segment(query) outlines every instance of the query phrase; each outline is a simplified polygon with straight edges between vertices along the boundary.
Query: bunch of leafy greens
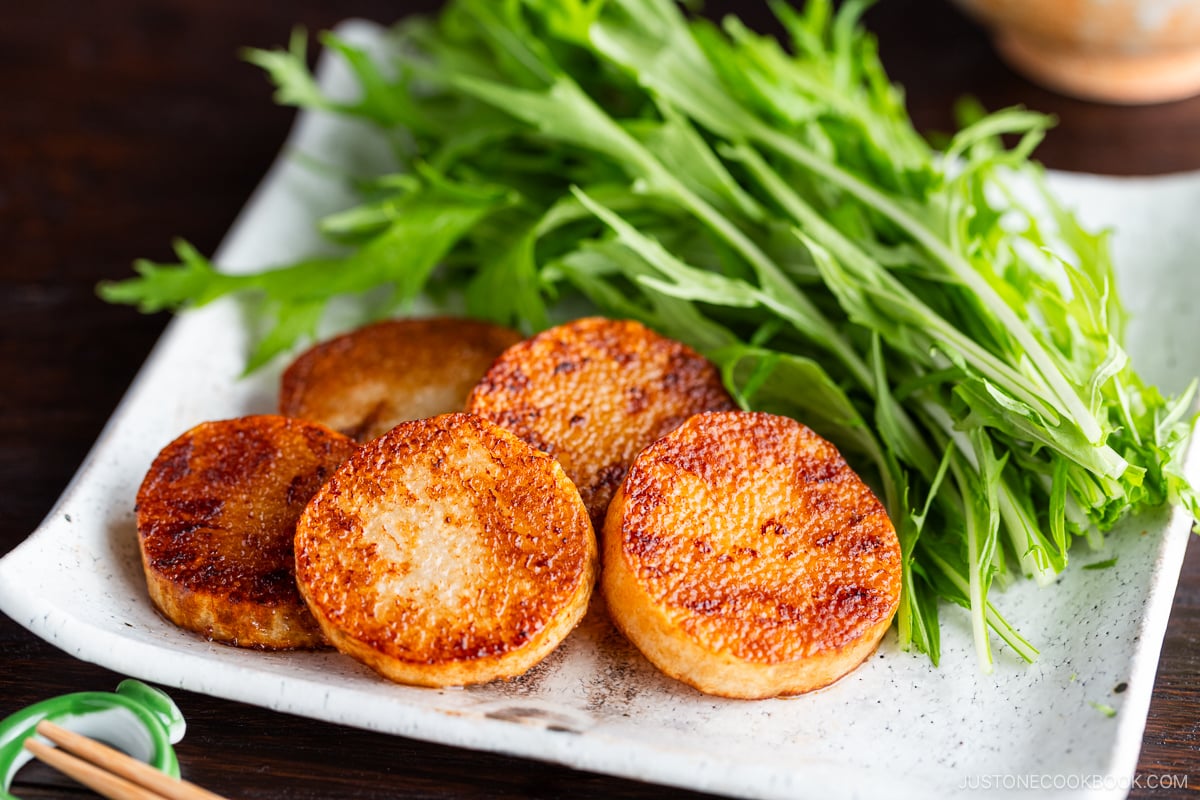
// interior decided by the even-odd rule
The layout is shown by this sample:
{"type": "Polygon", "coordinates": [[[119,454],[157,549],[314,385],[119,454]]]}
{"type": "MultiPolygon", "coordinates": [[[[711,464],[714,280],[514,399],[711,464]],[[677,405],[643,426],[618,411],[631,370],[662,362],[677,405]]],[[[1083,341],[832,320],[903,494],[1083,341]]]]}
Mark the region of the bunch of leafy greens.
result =
{"type": "Polygon", "coordinates": [[[583,298],[606,315],[637,319],[698,349],[716,363],[742,406],[791,415],[834,440],[853,462],[875,475],[898,530],[903,554],[903,596],[898,618],[900,642],[939,660],[939,599],[968,608],[981,665],[991,668],[989,628],[1026,660],[1038,653],[989,602],[989,587],[1019,572],[1045,583],[1065,568],[1073,538],[1097,539],[1126,514],[1173,501],[1197,510],[1196,498],[1180,472],[1191,392],[1170,402],[1135,376],[1121,347],[1123,319],[1105,238],[1086,231],[1044,191],[1041,170],[1027,159],[1049,124],[1045,117],[1015,108],[974,118],[938,152],[916,133],[859,20],[864,3],[811,0],[801,12],[780,1],[772,6],[790,41],[786,47],[730,18],[720,25],[689,17],[671,0],[452,0],[437,17],[408,19],[393,31],[385,58],[327,34],[322,38],[353,70],[361,91],[352,103],[324,96],[306,66],[304,36],[294,38],[289,50],[248,54],[277,83],[280,102],[363,119],[390,134],[402,167],[364,182],[362,204],[322,221],[323,232],[349,246],[348,253],[246,275],[222,275],[189,246],[179,245],[180,265],[137,264],[139,277],[101,288],[104,298],[153,310],[203,304],[227,293],[261,292],[275,323],[250,360],[252,369],[313,334],[330,297],[386,286],[397,304],[444,286],[461,288],[469,314],[534,331],[583,298]]]}

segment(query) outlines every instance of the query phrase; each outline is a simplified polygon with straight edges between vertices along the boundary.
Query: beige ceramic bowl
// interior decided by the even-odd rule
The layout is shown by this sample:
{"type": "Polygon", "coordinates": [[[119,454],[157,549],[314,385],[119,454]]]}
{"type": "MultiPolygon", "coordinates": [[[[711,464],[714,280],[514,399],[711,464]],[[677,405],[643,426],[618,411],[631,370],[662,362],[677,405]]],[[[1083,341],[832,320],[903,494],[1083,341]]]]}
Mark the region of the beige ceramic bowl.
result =
{"type": "Polygon", "coordinates": [[[1065,94],[1112,103],[1137,104],[1175,100],[1200,93],[1200,0],[955,0],[993,30],[997,50],[1015,68],[1041,84],[1065,94]]]}

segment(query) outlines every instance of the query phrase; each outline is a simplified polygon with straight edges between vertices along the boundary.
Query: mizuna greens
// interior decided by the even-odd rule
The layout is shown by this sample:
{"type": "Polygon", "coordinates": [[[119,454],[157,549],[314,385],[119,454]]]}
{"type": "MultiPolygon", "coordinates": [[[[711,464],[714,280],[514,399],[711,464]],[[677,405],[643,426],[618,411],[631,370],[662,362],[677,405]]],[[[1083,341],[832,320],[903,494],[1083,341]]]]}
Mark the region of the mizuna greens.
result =
{"type": "Polygon", "coordinates": [[[1121,346],[1124,321],[1105,235],[1089,233],[1045,190],[1041,169],[1028,158],[1050,123],[1046,117],[1015,108],[987,115],[968,108],[967,124],[939,151],[917,134],[859,19],[865,3],[811,0],[802,11],[772,3],[789,42],[753,33],[733,17],[719,25],[689,17],[671,0],[452,0],[436,18],[408,18],[390,33],[386,55],[370,54],[328,33],[321,40],[348,63],[362,91],[350,103],[325,96],[308,70],[302,33],[283,51],[248,53],[277,84],[279,102],[362,119],[391,137],[397,169],[356,180],[362,204],[322,220],[322,232],[347,246],[346,253],[244,275],[223,275],[186,243],[177,246],[180,264],[137,263],[139,277],[100,288],[104,298],[153,310],[199,305],[230,293],[259,293],[273,324],[249,360],[252,370],[314,335],[330,298],[387,287],[394,308],[423,293],[461,292],[468,314],[535,331],[588,304],[609,315],[636,318],[712,358],[742,406],[792,415],[835,441],[880,487],[902,540],[904,594],[897,621],[901,643],[939,659],[939,601],[948,600],[969,609],[980,664],[991,669],[990,629],[1026,660],[1038,654],[989,601],[991,586],[1019,572],[1047,584],[1066,567],[1073,539],[1097,540],[1125,515],[1172,502],[1200,508],[1181,472],[1193,390],[1169,401],[1137,378],[1121,346]]]}

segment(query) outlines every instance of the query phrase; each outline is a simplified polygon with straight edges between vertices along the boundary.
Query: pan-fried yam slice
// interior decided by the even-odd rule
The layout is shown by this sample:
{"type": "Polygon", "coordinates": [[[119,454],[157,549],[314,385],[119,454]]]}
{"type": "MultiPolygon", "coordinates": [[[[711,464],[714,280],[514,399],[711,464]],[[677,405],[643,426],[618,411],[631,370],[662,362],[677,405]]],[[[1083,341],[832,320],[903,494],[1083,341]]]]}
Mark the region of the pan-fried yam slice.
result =
{"type": "Polygon", "coordinates": [[[760,698],[805,692],[829,684],[854,668],[877,646],[899,604],[902,562],[897,537],[882,505],[829,443],[792,419],[761,413],[727,412],[698,415],[639,454],[609,509],[604,535],[602,589],[614,622],[651,661],[667,674],[708,693],[737,698],[760,698]]]}
{"type": "Polygon", "coordinates": [[[481,321],[447,318],[392,320],[371,324],[314,346],[300,355],[282,375],[279,405],[281,415],[317,420],[361,442],[377,437],[400,422],[461,410],[471,389],[498,355],[506,348],[520,340],[518,332],[481,321]]]}
{"type": "Polygon", "coordinates": [[[603,524],[605,509],[637,452],[696,413],[735,408],[714,366],[682,343],[660,336],[637,322],[587,317],[546,331],[508,349],[489,369],[468,400],[467,410],[500,424],[534,446],[556,457],[577,486],[597,529],[603,524]]]}
{"type": "Polygon", "coordinates": [[[239,646],[278,649],[324,646],[322,634],[300,598],[295,582],[293,539],[297,519],[315,491],[357,447],[353,441],[321,425],[269,414],[205,423],[192,428],[163,449],[154,460],[137,494],[137,524],[144,570],[151,599],[157,608],[175,624],[201,633],[214,640],[239,646]]]}
{"type": "Polygon", "coordinates": [[[313,498],[296,528],[296,570],[301,592],[332,645],[396,682],[431,686],[464,685],[521,675],[557,646],[584,615],[595,579],[598,546],[580,496],[556,462],[490,422],[461,413],[403,423],[362,447],[313,498]]]}

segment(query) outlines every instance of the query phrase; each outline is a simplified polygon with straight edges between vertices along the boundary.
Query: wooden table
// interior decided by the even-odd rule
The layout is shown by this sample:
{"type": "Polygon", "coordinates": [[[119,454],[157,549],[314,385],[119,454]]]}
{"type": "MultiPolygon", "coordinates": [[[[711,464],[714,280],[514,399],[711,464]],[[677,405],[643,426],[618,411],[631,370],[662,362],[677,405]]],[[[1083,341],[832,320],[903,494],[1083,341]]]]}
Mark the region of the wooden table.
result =
{"type": "MultiPolygon", "coordinates": [[[[0,404],[0,555],[14,547],[37,525],[66,484],[167,320],[98,302],[92,290],[97,280],[125,277],[135,256],[169,260],[171,237],[184,236],[205,252],[212,251],[275,154],[291,121],[292,112],[272,106],[269,87],[257,70],[237,60],[238,47],[281,45],[296,22],[316,31],[353,14],[381,21],[437,3],[312,0],[275,4],[230,0],[120,0],[94,5],[61,0],[7,3],[0,32],[0,404]]],[[[518,759],[464,751],[330,725],[175,690],[190,727],[178,750],[186,777],[220,792],[241,798],[527,797],[663,797],[689,794],[518,759]]],[[[1112,173],[1156,173],[1200,168],[1200,99],[1150,108],[1120,109],[1067,100],[1032,86],[999,64],[981,32],[937,0],[886,0],[868,16],[893,77],[906,86],[913,114],[923,130],[947,130],[954,98],[970,91],[991,107],[1018,103],[1057,114],[1061,123],[1038,153],[1052,167],[1112,173]]],[[[1194,791],[1200,784],[1200,549],[1193,542],[1182,576],[1162,656],[1139,766],[1140,773],[1187,775],[1194,791]]],[[[112,688],[120,677],[57,651],[0,614],[0,716],[46,697],[72,691],[112,688]]],[[[19,777],[18,794],[28,798],[73,796],[76,790],[48,770],[30,766],[19,777]]],[[[1133,796],[1167,797],[1166,791],[1137,790],[1133,796]]]]}

